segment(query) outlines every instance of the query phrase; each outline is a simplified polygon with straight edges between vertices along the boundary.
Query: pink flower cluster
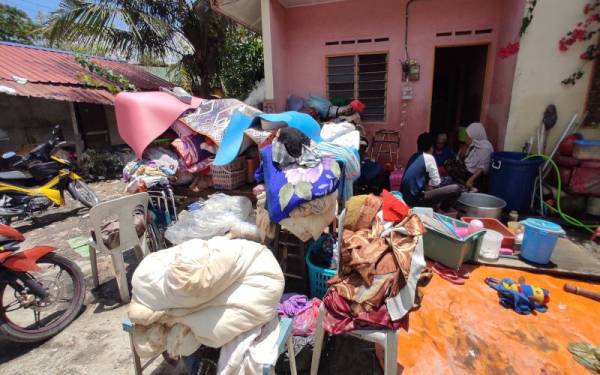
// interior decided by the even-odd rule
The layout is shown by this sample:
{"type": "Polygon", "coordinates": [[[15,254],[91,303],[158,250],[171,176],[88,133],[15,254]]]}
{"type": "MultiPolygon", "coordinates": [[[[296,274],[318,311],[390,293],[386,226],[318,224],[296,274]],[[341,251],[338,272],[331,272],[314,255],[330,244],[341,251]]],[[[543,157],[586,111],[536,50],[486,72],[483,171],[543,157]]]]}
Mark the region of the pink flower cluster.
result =
{"type": "Polygon", "coordinates": [[[593,24],[600,21],[600,16],[597,10],[599,6],[599,2],[595,2],[594,4],[587,3],[583,13],[587,15],[585,22],[579,22],[574,30],[568,32],[559,42],[559,47],[560,51],[567,51],[571,45],[577,42],[591,39],[593,35],[598,31],[596,30],[588,31],[588,28],[593,24]]]}
{"type": "Polygon", "coordinates": [[[516,55],[519,51],[520,47],[520,43],[521,42],[517,41],[513,43],[509,42],[506,47],[501,48],[499,52],[499,56],[502,58],[507,58],[511,56],[516,55]]]}

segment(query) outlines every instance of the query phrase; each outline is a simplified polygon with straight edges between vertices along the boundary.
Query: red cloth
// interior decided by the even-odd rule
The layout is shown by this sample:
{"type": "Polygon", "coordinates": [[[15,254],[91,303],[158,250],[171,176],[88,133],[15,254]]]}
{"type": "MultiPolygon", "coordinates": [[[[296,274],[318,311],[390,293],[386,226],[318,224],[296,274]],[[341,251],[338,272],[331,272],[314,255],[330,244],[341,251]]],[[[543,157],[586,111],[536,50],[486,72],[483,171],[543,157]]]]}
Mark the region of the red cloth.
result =
{"type": "Polygon", "coordinates": [[[397,321],[392,321],[385,303],[381,305],[378,309],[368,312],[362,312],[355,316],[352,315],[351,308],[347,300],[342,297],[333,290],[330,290],[323,299],[327,312],[323,323],[325,330],[331,334],[335,335],[354,330],[367,328],[376,329],[390,329],[397,330],[402,328],[408,331],[408,315],[397,321]]]}
{"type": "Polygon", "coordinates": [[[350,103],[352,107],[356,112],[361,113],[363,112],[365,108],[365,104],[358,100],[354,100],[350,103]]]}
{"type": "Polygon", "coordinates": [[[383,217],[385,221],[400,222],[407,216],[409,212],[409,208],[404,202],[397,198],[392,194],[388,191],[384,189],[381,194],[383,202],[382,206],[383,210],[383,217]]]}

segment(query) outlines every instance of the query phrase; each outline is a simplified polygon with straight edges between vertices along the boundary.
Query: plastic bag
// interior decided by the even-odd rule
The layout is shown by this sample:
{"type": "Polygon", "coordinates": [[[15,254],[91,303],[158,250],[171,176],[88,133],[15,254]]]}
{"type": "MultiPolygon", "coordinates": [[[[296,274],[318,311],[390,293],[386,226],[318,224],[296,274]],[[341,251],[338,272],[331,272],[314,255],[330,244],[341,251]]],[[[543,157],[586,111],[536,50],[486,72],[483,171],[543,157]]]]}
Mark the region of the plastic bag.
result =
{"type": "Polygon", "coordinates": [[[306,106],[315,109],[318,113],[320,117],[324,119],[328,118],[329,114],[329,107],[331,106],[331,102],[328,99],[321,96],[311,95],[305,103],[306,106]]]}
{"type": "Polygon", "coordinates": [[[292,334],[295,336],[313,336],[316,330],[316,326],[319,313],[319,309],[321,302],[321,300],[317,298],[313,298],[311,307],[305,310],[294,317],[292,323],[292,334]]]}
{"type": "Polygon", "coordinates": [[[238,222],[231,226],[230,233],[233,239],[234,238],[244,239],[257,242],[261,242],[259,232],[257,227],[255,223],[249,222],[238,222]]]}
{"type": "Polygon", "coordinates": [[[164,236],[173,244],[179,244],[191,239],[197,238],[207,240],[213,237],[226,234],[236,224],[247,220],[252,209],[252,203],[247,197],[239,196],[229,196],[222,193],[218,193],[210,196],[208,200],[204,202],[202,206],[195,210],[187,212],[176,222],[167,229],[164,236]]]}

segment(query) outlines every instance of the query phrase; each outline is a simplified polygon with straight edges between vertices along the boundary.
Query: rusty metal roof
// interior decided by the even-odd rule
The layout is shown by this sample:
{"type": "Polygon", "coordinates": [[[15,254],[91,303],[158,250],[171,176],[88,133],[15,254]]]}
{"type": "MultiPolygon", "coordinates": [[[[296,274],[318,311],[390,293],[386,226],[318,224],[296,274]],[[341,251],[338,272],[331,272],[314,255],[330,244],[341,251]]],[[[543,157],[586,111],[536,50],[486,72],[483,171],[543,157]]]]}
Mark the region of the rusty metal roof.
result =
{"type": "MultiPolygon", "coordinates": [[[[94,75],[84,68],[75,60],[73,52],[58,50],[5,42],[0,42],[0,85],[14,89],[14,95],[45,98],[57,100],[105,104],[112,104],[115,96],[106,89],[87,86],[80,81],[79,77],[87,75],[98,81],[106,82],[102,78],[94,75]]],[[[173,84],[160,78],[133,64],[92,56],[86,56],[95,63],[119,73],[126,77],[138,90],[147,91],[157,90],[161,87],[173,87],[173,84]]],[[[0,92],[5,92],[13,90],[0,88],[0,92]]]]}

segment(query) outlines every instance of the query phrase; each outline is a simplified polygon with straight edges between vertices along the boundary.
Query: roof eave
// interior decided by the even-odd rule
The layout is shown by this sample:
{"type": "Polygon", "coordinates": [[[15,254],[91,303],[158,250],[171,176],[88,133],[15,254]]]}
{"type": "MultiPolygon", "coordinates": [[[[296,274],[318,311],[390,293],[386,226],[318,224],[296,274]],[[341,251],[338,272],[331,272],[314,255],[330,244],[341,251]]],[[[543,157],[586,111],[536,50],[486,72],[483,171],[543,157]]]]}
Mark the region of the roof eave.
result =
{"type": "Polygon", "coordinates": [[[242,25],[255,32],[262,34],[261,5],[261,0],[246,0],[242,1],[238,0],[237,1],[227,0],[211,0],[210,2],[212,9],[237,23],[242,25]],[[257,13],[259,17],[255,17],[257,13]]]}

